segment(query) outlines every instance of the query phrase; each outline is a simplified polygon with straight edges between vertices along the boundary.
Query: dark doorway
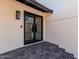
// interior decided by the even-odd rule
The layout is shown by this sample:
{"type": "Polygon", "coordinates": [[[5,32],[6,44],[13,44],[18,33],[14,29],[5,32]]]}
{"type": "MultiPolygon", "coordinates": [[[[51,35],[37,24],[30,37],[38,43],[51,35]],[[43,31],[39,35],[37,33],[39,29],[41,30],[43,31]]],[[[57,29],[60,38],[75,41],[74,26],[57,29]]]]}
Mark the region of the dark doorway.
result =
{"type": "Polygon", "coordinates": [[[24,44],[26,45],[27,44],[36,42],[44,40],[43,39],[43,17],[38,15],[37,15],[24,11],[24,44]]]}

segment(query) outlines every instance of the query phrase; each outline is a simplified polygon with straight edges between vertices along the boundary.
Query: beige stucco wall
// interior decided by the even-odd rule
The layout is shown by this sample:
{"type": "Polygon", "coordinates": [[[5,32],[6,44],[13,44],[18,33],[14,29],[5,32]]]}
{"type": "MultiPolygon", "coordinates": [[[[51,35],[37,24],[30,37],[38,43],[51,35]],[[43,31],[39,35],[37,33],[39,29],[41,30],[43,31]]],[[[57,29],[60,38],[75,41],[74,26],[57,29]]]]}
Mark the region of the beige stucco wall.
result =
{"type": "MultiPolygon", "coordinates": [[[[23,18],[24,12],[24,10],[30,12],[35,13],[33,14],[37,14],[43,16],[45,15],[41,12],[37,10],[25,5],[20,3],[15,0],[0,0],[0,54],[14,49],[19,48],[24,46],[24,28],[20,28],[20,25],[23,25],[24,19],[23,20],[24,16],[23,18]],[[21,12],[21,19],[20,20],[16,20],[16,10],[22,11],[21,12]]],[[[44,23],[45,24],[45,20],[44,23]]],[[[45,25],[43,26],[45,27],[45,25]]]]}
{"type": "Polygon", "coordinates": [[[71,53],[75,55],[76,58],[78,55],[78,14],[77,16],[78,10],[78,5],[77,7],[78,3],[78,0],[49,0],[51,1],[47,0],[36,0],[39,1],[41,3],[54,10],[53,14],[51,15],[47,15],[50,17],[47,17],[46,26],[46,41],[47,41],[57,44],[61,47],[66,49],[66,51],[71,53]]]}

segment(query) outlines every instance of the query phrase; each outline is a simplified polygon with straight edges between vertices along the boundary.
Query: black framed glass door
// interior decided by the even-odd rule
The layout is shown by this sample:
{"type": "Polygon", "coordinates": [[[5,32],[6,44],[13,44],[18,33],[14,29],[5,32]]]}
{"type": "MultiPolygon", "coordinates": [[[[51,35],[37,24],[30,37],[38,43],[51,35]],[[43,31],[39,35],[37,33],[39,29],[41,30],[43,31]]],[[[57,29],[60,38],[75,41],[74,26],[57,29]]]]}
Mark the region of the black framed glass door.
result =
{"type": "Polygon", "coordinates": [[[42,41],[43,39],[43,18],[44,17],[40,16],[26,12],[24,12],[24,44],[34,43],[35,42],[42,41]]]}

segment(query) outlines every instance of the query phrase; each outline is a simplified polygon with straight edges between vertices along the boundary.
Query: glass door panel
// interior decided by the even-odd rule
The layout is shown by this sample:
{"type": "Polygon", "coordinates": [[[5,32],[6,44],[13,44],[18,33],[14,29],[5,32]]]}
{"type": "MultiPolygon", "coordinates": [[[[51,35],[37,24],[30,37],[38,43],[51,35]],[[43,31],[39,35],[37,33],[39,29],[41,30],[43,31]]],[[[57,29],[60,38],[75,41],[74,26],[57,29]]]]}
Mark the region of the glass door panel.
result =
{"type": "Polygon", "coordinates": [[[38,33],[37,31],[36,36],[36,40],[41,40],[41,33],[38,33]]]}
{"type": "Polygon", "coordinates": [[[30,32],[26,32],[28,33],[24,33],[29,35],[25,35],[25,39],[26,38],[25,40],[28,40],[29,40],[29,41],[33,39],[32,37],[32,33],[30,32]]]}
{"type": "Polygon", "coordinates": [[[26,15],[25,18],[26,21],[24,22],[28,24],[33,24],[33,19],[35,18],[31,17],[30,17],[26,15]]]}
{"type": "Polygon", "coordinates": [[[36,24],[40,24],[41,26],[41,17],[37,16],[35,18],[36,20],[36,24]]]}
{"type": "Polygon", "coordinates": [[[37,29],[36,38],[37,40],[41,40],[43,38],[41,36],[42,32],[41,21],[42,20],[41,17],[37,16],[35,17],[36,21],[37,29]]]}
{"type": "Polygon", "coordinates": [[[29,42],[27,41],[33,41],[33,40],[32,27],[34,18],[32,17],[30,17],[26,15],[25,18],[25,41],[29,42]]]}
{"type": "Polygon", "coordinates": [[[25,32],[32,32],[32,24],[25,24],[25,32]]]}
{"type": "Polygon", "coordinates": [[[41,25],[38,25],[37,23],[37,32],[40,32],[41,34],[41,25]]]}

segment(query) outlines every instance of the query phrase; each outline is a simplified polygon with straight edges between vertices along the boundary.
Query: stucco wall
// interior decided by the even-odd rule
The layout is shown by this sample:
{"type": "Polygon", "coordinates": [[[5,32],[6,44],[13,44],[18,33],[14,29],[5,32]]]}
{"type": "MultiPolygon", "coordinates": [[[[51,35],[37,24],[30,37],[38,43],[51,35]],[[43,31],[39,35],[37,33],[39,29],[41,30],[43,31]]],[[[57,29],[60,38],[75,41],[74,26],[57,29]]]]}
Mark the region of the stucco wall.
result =
{"type": "MultiPolygon", "coordinates": [[[[24,16],[23,17],[24,14],[24,10],[28,11],[29,12],[33,12],[31,13],[37,14],[43,16],[43,13],[37,10],[32,8],[20,3],[15,0],[0,0],[0,54],[14,49],[19,48],[24,46],[24,29],[19,27],[22,25],[23,25],[24,19],[23,20],[24,16]],[[16,10],[19,10],[21,13],[21,19],[20,20],[16,20],[16,10]]],[[[44,23],[45,25],[45,22],[44,23]]]]}
{"type": "Polygon", "coordinates": [[[50,14],[48,18],[47,16],[46,29],[46,41],[47,41],[57,44],[61,47],[66,49],[66,51],[67,51],[74,54],[76,58],[78,55],[78,45],[77,47],[78,43],[78,39],[77,36],[78,30],[77,32],[78,26],[77,28],[78,23],[77,25],[78,19],[77,13],[79,12],[77,12],[78,6],[77,7],[78,2],[77,4],[78,0],[49,0],[51,1],[47,0],[38,0],[39,2],[45,5],[55,11],[53,13],[51,16],[50,14]]]}

